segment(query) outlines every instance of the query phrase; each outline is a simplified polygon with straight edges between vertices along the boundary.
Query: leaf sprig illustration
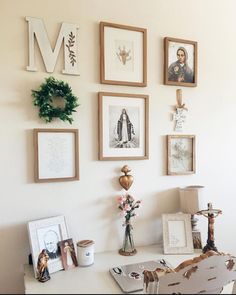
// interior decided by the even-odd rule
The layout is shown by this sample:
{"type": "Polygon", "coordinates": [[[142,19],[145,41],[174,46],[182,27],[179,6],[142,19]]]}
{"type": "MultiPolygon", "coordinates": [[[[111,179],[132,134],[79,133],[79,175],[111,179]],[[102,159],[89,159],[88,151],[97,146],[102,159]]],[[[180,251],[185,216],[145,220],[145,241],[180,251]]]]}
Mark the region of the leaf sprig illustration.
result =
{"type": "Polygon", "coordinates": [[[76,57],[75,53],[71,48],[74,46],[75,42],[75,34],[74,36],[72,32],[70,32],[68,42],[68,44],[66,44],[67,49],[68,47],[70,62],[72,65],[73,66],[75,65],[76,61],[75,57],[76,57]]]}

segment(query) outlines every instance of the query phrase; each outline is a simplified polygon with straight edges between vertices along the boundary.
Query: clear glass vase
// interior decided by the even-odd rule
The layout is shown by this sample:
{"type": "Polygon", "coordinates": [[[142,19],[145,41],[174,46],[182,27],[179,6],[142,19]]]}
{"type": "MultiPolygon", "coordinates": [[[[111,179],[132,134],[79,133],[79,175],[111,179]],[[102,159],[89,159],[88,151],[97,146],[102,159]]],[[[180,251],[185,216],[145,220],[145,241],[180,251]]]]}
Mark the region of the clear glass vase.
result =
{"type": "Polygon", "coordinates": [[[133,228],[130,222],[131,221],[127,221],[125,227],[125,232],[124,236],[123,245],[119,252],[122,255],[128,256],[135,255],[137,252],[137,250],[136,250],[134,245],[133,236],[132,232],[133,228]]]}

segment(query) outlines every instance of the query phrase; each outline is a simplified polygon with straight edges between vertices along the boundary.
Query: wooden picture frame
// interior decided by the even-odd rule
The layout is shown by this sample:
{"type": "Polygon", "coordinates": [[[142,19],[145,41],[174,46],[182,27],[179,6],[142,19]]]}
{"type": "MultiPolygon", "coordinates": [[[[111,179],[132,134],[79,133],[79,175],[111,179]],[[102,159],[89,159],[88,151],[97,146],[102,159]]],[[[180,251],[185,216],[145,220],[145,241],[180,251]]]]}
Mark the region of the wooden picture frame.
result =
{"type": "Polygon", "coordinates": [[[147,30],[143,28],[111,23],[105,22],[100,22],[100,82],[103,84],[108,84],[132,86],[138,86],[143,87],[147,86],[147,30]]]}
{"type": "Polygon", "coordinates": [[[202,245],[201,232],[199,231],[192,231],[193,245],[194,249],[198,249],[202,250],[203,249],[202,245]]]}
{"type": "Polygon", "coordinates": [[[191,222],[191,214],[186,214],[179,213],[175,214],[162,214],[163,236],[163,242],[164,254],[190,254],[194,252],[193,245],[192,233],[191,222]]]}
{"type": "Polygon", "coordinates": [[[188,40],[173,38],[169,37],[165,37],[164,40],[164,84],[169,85],[184,86],[193,87],[197,86],[197,42],[188,40]]]}
{"type": "Polygon", "coordinates": [[[195,167],[195,135],[167,135],[167,174],[170,175],[182,175],[193,174],[196,172],[195,167]]]}
{"type": "Polygon", "coordinates": [[[38,275],[37,268],[38,256],[43,249],[46,249],[47,253],[49,257],[48,263],[49,273],[53,273],[63,269],[63,267],[59,245],[59,242],[62,240],[68,239],[68,233],[65,218],[64,216],[57,216],[48,218],[30,221],[27,225],[30,245],[31,252],[35,277],[36,279],[38,275]]]}
{"type": "Polygon", "coordinates": [[[79,162],[78,139],[78,129],[34,129],[34,139],[35,161],[35,182],[47,182],[66,181],[79,180],[79,167],[78,160],[79,162]]]}
{"type": "Polygon", "coordinates": [[[99,105],[98,109],[99,125],[99,160],[135,160],[148,159],[149,155],[149,136],[148,132],[149,110],[149,99],[148,95],[100,92],[98,94],[99,105]],[[127,127],[122,129],[122,126],[127,127]]]}

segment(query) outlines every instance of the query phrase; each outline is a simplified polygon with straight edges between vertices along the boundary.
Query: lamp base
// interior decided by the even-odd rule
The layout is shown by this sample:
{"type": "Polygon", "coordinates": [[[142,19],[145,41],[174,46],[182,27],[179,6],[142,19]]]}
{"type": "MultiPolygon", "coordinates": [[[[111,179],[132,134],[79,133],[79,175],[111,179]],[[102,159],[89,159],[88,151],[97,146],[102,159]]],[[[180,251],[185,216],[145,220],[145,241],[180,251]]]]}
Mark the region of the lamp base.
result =
{"type": "Polygon", "coordinates": [[[192,231],[198,231],[197,227],[197,223],[198,219],[196,218],[194,214],[191,214],[191,219],[192,231]]]}

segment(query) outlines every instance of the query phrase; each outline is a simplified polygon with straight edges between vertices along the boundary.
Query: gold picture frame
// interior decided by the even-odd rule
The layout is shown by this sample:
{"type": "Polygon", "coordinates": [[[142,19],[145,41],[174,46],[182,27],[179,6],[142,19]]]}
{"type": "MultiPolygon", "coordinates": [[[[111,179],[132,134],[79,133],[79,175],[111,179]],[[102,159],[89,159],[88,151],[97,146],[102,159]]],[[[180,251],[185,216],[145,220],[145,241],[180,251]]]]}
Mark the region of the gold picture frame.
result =
{"type": "Polygon", "coordinates": [[[143,28],[111,23],[105,22],[100,22],[100,82],[103,84],[124,85],[129,86],[136,86],[143,87],[147,86],[147,30],[143,28]]]}
{"type": "Polygon", "coordinates": [[[149,97],[148,95],[105,92],[98,92],[98,99],[99,135],[99,160],[135,160],[148,159],[149,155],[149,136],[148,132],[149,110],[149,97]]]}
{"type": "Polygon", "coordinates": [[[164,84],[169,85],[182,86],[193,87],[197,86],[197,42],[188,40],[173,38],[169,37],[165,37],[164,40],[164,84]]]}

